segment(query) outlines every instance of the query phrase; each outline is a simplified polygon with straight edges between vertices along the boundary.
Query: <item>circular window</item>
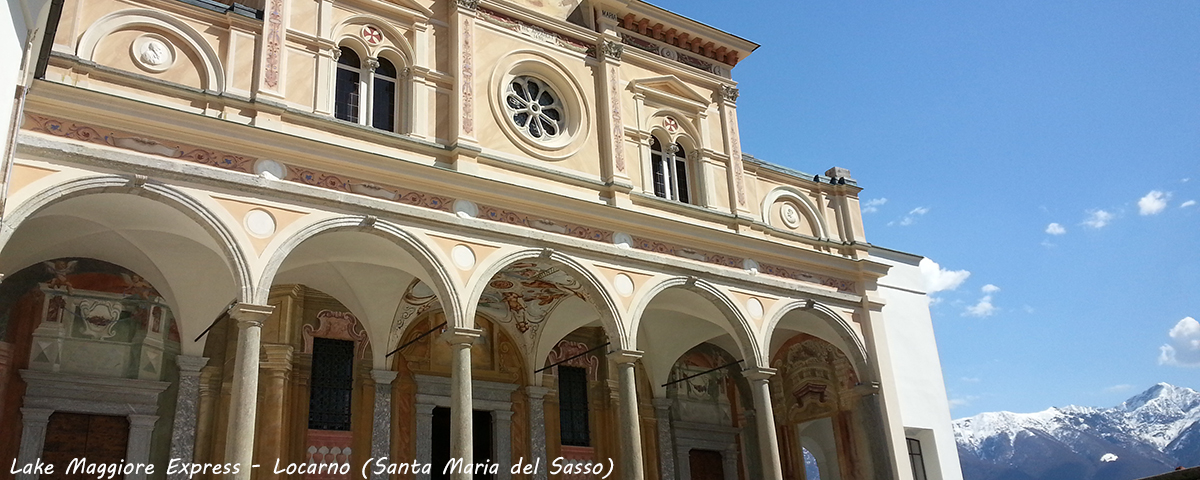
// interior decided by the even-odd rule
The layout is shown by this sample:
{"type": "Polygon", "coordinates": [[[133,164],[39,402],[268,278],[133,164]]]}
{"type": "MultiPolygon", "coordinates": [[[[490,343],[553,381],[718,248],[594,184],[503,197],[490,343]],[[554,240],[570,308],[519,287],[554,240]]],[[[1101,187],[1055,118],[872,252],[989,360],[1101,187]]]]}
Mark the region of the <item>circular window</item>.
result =
{"type": "Polygon", "coordinates": [[[557,93],[543,81],[529,76],[517,76],[508,83],[505,94],[505,105],[508,116],[521,133],[539,142],[548,143],[563,135],[566,128],[565,110],[557,93]]]}

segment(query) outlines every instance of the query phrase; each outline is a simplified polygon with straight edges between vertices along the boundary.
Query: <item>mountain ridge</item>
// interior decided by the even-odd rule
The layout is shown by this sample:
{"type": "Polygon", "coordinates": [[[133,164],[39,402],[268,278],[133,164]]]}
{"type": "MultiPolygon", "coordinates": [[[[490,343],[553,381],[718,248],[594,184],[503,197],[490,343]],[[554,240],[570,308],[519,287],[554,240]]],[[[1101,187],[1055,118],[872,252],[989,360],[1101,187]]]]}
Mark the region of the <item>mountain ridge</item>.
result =
{"type": "Polygon", "coordinates": [[[1115,406],[1106,408],[1074,406],[1054,407],[1035,413],[988,412],[952,421],[965,480],[1130,480],[1168,471],[1179,465],[1195,465],[1200,462],[1200,393],[1190,388],[1159,383],[1115,406]]]}

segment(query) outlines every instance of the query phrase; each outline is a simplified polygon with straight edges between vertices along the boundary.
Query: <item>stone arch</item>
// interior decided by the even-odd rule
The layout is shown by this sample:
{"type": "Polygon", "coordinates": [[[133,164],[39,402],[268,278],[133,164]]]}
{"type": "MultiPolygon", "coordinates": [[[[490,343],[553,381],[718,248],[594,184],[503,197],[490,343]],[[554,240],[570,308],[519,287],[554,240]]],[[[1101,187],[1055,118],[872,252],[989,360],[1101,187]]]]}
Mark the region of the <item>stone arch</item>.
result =
{"type": "MultiPolygon", "coordinates": [[[[344,232],[356,232],[381,238],[395,245],[413,258],[425,276],[413,275],[428,283],[437,294],[439,299],[455,299],[459,290],[452,274],[442,267],[450,262],[441,259],[433,249],[418,237],[396,225],[382,221],[365,226],[363,217],[342,216],[319,221],[301,228],[280,243],[267,262],[252,297],[255,303],[266,303],[271,287],[284,263],[300,245],[307,241],[325,234],[344,232]]],[[[463,312],[459,302],[443,300],[440,305],[450,318],[459,318],[463,312]]],[[[390,345],[378,344],[373,346],[374,365],[378,368],[384,368],[385,360],[382,356],[390,350],[390,345]]],[[[387,336],[371,335],[377,341],[387,341],[387,336]]],[[[387,317],[387,328],[391,327],[392,317],[387,317]]],[[[367,318],[368,323],[374,324],[380,320],[367,318]]],[[[376,333],[376,329],[367,329],[372,333],[376,333]]],[[[359,315],[360,320],[366,318],[359,315]]]]}
{"type": "Polygon", "coordinates": [[[676,118],[679,122],[679,126],[682,131],[672,134],[660,125],[654,124],[650,130],[652,134],[657,131],[661,131],[672,143],[677,142],[679,138],[686,138],[698,154],[705,147],[701,143],[701,137],[700,133],[690,121],[696,114],[689,114],[673,108],[667,107],[662,107],[657,110],[647,118],[647,123],[650,124],[661,118],[672,117],[676,118]]]}
{"type": "Polygon", "coordinates": [[[675,277],[663,281],[647,289],[644,295],[639,298],[629,312],[633,323],[631,329],[634,334],[630,340],[632,345],[636,346],[636,334],[641,326],[646,309],[662,292],[672,288],[683,288],[699,295],[712,303],[724,315],[725,325],[720,325],[737,343],[737,351],[747,363],[743,368],[754,368],[766,365],[767,360],[762,349],[755,339],[754,330],[741,308],[727,295],[709,282],[692,277],[675,277]]]}
{"type": "Polygon", "coordinates": [[[764,331],[764,343],[769,351],[773,342],[777,340],[774,336],[779,323],[787,316],[793,312],[802,311],[812,315],[826,327],[832,331],[836,338],[831,338],[818,332],[807,332],[836,346],[843,351],[850,360],[859,378],[864,381],[874,379],[874,370],[870,368],[869,357],[865,344],[851,324],[837,312],[825,304],[811,300],[794,300],[783,302],[774,309],[774,313],[768,315],[764,331]]]}
{"type": "MultiPolygon", "coordinates": [[[[180,213],[208,234],[227,264],[235,292],[233,298],[219,300],[222,305],[229,300],[248,301],[253,297],[253,278],[246,254],[227,225],[220,221],[219,217],[195,199],[184,193],[166,185],[151,183],[139,185],[127,178],[115,176],[89,176],[56,184],[36,193],[13,209],[12,213],[6,218],[6,223],[16,227],[0,229],[0,252],[12,248],[11,240],[29,220],[36,218],[38,214],[58,204],[89,195],[110,194],[121,194],[142,198],[165,206],[180,213]]],[[[211,314],[214,318],[219,312],[193,312],[180,306],[178,295],[172,286],[172,282],[163,275],[154,284],[164,292],[173,311],[184,318],[182,325],[188,326],[187,331],[182,331],[186,354],[192,345],[190,336],[203,329],[202,323],[208,322],[212,318],[193,318],[202,314],[211,314]]],[[[144,275],[154,275],[143,268],[126,266],[144,275]]],[[[143,261],[153,264],[158,261],[145,256],[143,251],[143,261]]],[[[13,258],[13,252],[6,252],[5,257],[13,258]]]]}
{"type": "Polygon", "coordinates": [[[150,26],[162,29],[171,33],[180,39],[190,48],[198,54],[204,64],[206,89],[221,92],[225,91],[225,74],[219,57],[213,48],[195,29],[171,15],[162,11],[146,9],[128,9],[109,14],[99,19],[90,26],[81,37],[75,54],[83,59],[92,60],[97,46],[102,39],[112,33],[125,28],[141,26],[150,26]]]}
{"type": "MultiPolygon", "coordinates": [[[[614,348],[627,348],[629,335],[622,320],[621,312],[615,300],[615,294],[611,292],[599,275],[569,256],[549,249],[521,249],[498,258],[485,268],[478,270],[471,282],[472,287],[467,298],[468,302],[465,318],[472,318],[477,310],[478,302],[493,277],[514,263],[524,260],[539,259],[556,263],[566,268],[570,275],[581,281],[584,291],[591,297],[587,300],[597,311],[602,325],[611,339],[615,340],[614,348]]],[[[543,357],[538,346],[530,365],[538,364],[538,358],[543,357]]]]}
{"type": "Polygon", "coordinates": [[[364,47],[364,57],[377,57],[381,50],[388,49],[383,45],[372,48],[367,45],[353,32],[347,29],[354,25],[364,25],[369,24],[380,29],[387,40],[394,46],[391,50],[399,54],[403,59],[406,65],[411,65],[414,58],[414,49],[403,32],[386,20],[378,16],[367,14],[357,14],[345,18],[331,29],[336,43],[340,46],[346,39],[353,39],[360,45],[364,47]]]}
{"type": "Polygon", "coordinates": [[[817,227],[817,237],[823,240],[830,238],[830,229],[824,216],[817,214],[820,210],[804,192],[797,188],[789,186],[779,186],[769,192],[764,198],[761,208],[761,218],[764,223],[770,224],[771,205],[780,200],[790,200],[798,206],[813,225],[817,227]]]}

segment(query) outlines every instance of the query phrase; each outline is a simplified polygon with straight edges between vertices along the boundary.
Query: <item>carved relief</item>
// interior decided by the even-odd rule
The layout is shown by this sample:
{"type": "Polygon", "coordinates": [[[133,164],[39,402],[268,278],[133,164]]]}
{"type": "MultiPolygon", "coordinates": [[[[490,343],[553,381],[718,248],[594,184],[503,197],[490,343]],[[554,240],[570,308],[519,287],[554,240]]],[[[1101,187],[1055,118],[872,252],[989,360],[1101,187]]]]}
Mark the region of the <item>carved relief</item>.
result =
{"type": "Polygon", "coordinates": [[[771,366],[779,370],[776,379],[770,382],[773,399],[783,406],[777,415],[777,423],[783,425],[799,423],[819,417],[827,416],[850,406],[841,404],[850,400],[847,394],[857,383],[857,376],[845,354],[830,343],[801,333],[783,345],[772,360],[771,366]]]}
{"type": "Polygon", "coordinates": [[[302,331],[304,344],[302,353],[313,353],[313,338],[318,337],[353,341],[355,345],[355,353],[357,358],[361,359],[366,358],[366,353],[370,345],[369,339],[365,330],[352,313],[348,312],[337,312],[329,310],[322,310],[317,315],[318,326],[307,324],[303,326],[302,331]]]}
{"type": "MultiPolygon", "coordinates": [[[[614,164],[617,172],[625,172],[624,143],[624,129],[621,108],[621,100],[619,86],[619,74],[618,69],[614,66],[610,66],[608,74],[610,85],[611,120],[612,128],[614,164]]],[[[620,49],[618,49],[615,59],[620,61],[620,49]]],[[[605,46],[613,44],[610,42],[605,42],[605,46]]]]}
{"type": "Polygon", "coordinates": [[[131,52],[136,64],[149,72],[158,73],[168,70],[174,65],[176,58],[176,52],[174,47],[168,39],[158,34],[149,33],[136,38],[131,45],[131,52]]]}
{"type": "Polygon", "coordinates": [[[264,70],[264,84],[273,89],[278,87],[280,70],[283,14],[283,0],[271,0],[268,16],[267,47],[264,70]]]}
{"type": "MultiPolygon", "coordinates": [[[[462,99],[462,131],[468,135],[472,135],[474,123],[473,118],[473,47],[472,43],[473,29],[473,23],[470,18],[464,18],[462,22],[462,45],[461,49],[462,63],[461,79],[462,99]]],[[[459,5],[473,10],[478,4],[478,0],[472,2],[459,0],[459,5]],[[472,4],[469,8],[463,4],[472,4]]]]}
{"type": "MultiPolygon", "coordinates": [[[[588,351],[593,347],[585,343],[566,340],[561,340],[547,356],[547,365],[552,365],[588,351]]],[[[589,381],[598,381],[599,358],[594,352],[589,354],[577,357],[562,363],[563,365],[582,368],[586,369],[589,381]]]]}

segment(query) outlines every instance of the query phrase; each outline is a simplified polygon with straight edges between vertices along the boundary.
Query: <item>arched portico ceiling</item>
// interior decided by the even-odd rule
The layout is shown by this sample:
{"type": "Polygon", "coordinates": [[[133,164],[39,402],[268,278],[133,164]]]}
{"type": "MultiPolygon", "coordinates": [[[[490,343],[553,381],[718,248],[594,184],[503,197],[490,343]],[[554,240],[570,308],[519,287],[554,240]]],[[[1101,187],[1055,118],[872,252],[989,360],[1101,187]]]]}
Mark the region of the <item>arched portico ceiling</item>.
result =
{"type": "Polygon", "coordinates": [[[744,369],[756,367],[765,363],[760,356],[751,328],[742,314],[725,294],[707,282],[692,279],[676,278],[659,284],[633,309],[637,348],[644,351],[643,360],[657,397],[666,393],[661,385],[667,381],[672,367],[679,357],[696,346],[706,342],[719,346],[734,354],[736,359],[744,360],[740,368],[744,369]]]}
{"type": "Polygon", "coordinates": [[[228,231],[211,214],[185,195],[160,185],[129,186],[127,178],[105,177],[83,179],[64,185],[58,185],[18,206],[6,220],[17,227],[4,241],[0,259],[0,272],[10,274],[28,265],[56,258],[83,257],[105,261],[136,272],[155,287],[178,318],[183,354],[199,355],[203,344],[193,341],[224,309],[230,301],[243,297],[249,290],[246,263],[228,231]]]}
{"type": "MultiPolygon", "coordinates": [[[[374,345],[372,351],[374,368],[386,368],[385,356],[395,345],[380,343],[394,336],[389,333],[410,286],[418,281],[439,293],[438,298],[452,297],[455,289],[444,269],[440,267],[431,250],[414,236],[394,226],[380,222],[370,227],[363,227],[361,218],[344,217],[323,221],[306,228],[284,242],[269,263],[259,287],[259,302],[265,302],[267,292],[272,284],[302,284],[321,291],[337,299],[363,324],[374,345]]],[[[453,310],[457,306],[438,304],[440,308],[453,310]]]]}
{"type": "Polygon", "coordinates": [[[861,382],[875,379],[875,372],[870,366],[866,349],[861,333],[854,322],[845,318],[836,309],[811,300],[803,301],[785,302],[768,317],[766,332],[769,358],[773,357],[781,346],[797,334],[808,334],[825,341],[837,348],[847,357],[861,382]]]}

